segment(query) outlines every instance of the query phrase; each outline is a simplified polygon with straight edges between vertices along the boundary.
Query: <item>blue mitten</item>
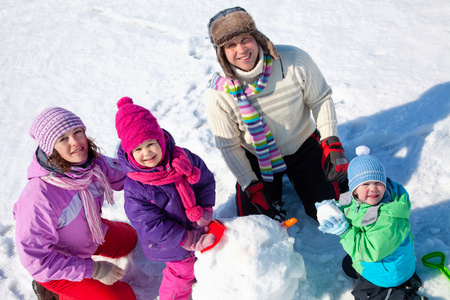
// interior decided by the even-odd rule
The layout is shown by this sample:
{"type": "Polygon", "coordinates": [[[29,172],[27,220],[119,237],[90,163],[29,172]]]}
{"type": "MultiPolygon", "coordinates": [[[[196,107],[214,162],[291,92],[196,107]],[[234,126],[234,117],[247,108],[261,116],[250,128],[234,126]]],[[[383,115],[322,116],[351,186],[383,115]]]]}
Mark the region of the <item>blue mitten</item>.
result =
{"type": "Polygon", "coordinates": [[[320,226],[317,228],[321,231],[325,233],[333,234],[341,236],[342,235],[346,232],[349,227],[349,224],[344,215],[345,214],[341,214],[337,220],[334,216],[329,216],[329,218],[325,219],[320,222],[320,226]]]}

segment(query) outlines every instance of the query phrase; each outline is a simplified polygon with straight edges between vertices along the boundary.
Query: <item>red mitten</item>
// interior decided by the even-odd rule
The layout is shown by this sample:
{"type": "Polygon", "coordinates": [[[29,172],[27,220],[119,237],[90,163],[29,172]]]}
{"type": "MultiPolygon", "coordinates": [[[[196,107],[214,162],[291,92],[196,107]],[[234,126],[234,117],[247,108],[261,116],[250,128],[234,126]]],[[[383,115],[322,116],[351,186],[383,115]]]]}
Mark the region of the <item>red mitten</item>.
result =
{"type": "Polygon", "coordinates": [[[275,214],[270,202],[268,198],[269,197],[265,195],[263,183],[259,182],[260,181],[255,181],[250,184],[245,191],[249,198],[251,199],[252,203],[260,214],[263,214],[271,218],[275,218],[275,214]]]}
{"type": "Polygon", "coordinates": [[[343,147],[338,137],[332,136],[328,138],[323,140],[321,144],[323,150],[322,157],[322,168],[326,177],[327,181],[332,182],[344,180],[347,176],[347,171],[349,163],[344,153],[343,147]]]}

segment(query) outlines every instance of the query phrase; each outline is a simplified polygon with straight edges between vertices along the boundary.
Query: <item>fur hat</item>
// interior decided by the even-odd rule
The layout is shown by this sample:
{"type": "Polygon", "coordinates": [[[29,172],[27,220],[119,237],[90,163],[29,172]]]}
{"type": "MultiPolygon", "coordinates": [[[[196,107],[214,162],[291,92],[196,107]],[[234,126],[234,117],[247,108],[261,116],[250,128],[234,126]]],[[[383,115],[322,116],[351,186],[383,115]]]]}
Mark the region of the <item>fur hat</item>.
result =
{"type": "Polygon", "coordinates": [[[117,106],[119,110],[116,114],[115,123],[117,132],[123,148],[126,153],[132,158],[131,152],[140,144],[145,141],[151,139],[156,139],[160,145],[163,155],[165,154],[166,143],[164,133],[157,121],[157,120],[148,109],[134,104],[132,99],[128,97],[123,97],[118,101],[117,106]]]}
{"type": "Polygon", "coordinates": [[[348,170],[349,190],[353,193],[356,188],[361,184],[365,182],[371,181],[375,181],[382,182],[386,187],[386,174],[385,169],[383,165],[380,160],[375,157],[370,155],[370,149],[365,146],[360,146],[356,148],[356,152],[358,156],[351,161],[349,165],[348,170]]]}
{"type": "Polygon", "coordinates": [[[29,133],[32,138],[38,142],[39,146],[48,157],[53,153],[54,147],[58,138],[67,131],[79,127],[86,131],[86,128],[81,119],[73,113],[61,107],[52,107],[44,110],[37,116],[30,126],[29,133]]]}
{"type": "Polygon", "coordinates": [[[234,80],[236,76],[233,71],[226,57],[222,46],[237,36],[248,33],[252,34],[258,43],[274,60],[278,60],[279,57],[273,44],[266,36],[256,29],[255,23],[252,17],[241,7],[236,7],[227,9],[221,11],[211,18],[208,24],[208,31],[211,43],[212,43],[216,51],[217,59],[227,77],[234,80]]]}

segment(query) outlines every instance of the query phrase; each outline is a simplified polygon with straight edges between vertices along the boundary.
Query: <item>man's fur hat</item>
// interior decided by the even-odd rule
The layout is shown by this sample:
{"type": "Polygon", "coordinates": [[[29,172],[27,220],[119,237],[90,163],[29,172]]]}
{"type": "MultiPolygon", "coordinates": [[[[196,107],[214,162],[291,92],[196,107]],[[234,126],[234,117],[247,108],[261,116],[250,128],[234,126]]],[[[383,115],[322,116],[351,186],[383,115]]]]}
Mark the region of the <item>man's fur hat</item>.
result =
{"type": "Polygon", "coordinates": [[[241,7],[236,7],[227,9],[221,11],[211,18],[208,24],[208,29],[210,40],[216,51],[217,59],[227,77],[234,80],[236,76],[233,71],[226,57],[222,46],[237,36],[248,33],[252,34],[257,42],[264,50],[267,53],[275,60],[280,59],[273,44],[266,36],[256,29],[255,23],[251,16],[241,7]]]}

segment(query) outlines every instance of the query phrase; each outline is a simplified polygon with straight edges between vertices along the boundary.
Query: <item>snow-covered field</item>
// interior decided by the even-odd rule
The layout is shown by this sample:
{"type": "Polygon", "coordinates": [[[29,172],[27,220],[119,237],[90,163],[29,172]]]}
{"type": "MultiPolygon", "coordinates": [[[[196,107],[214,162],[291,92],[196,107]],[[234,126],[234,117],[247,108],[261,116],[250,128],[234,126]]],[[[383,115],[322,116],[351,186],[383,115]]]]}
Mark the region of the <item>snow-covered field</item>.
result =
{"type": "MultiPolygon", "coordinates": [[[[205,88],[211,74],[219,68],[209,41],[206,26],[210,18],[221,9],[241,5],[253,16],[259,29],[276,44],[292,44],[305,50],[313,57],[333,90],[339,124],[339,135],[349,158],[353,158],[355,147],[364,143],[384,164],[390,177],[404,185],[410,194],[412,205],[411,223],[415,241],[418,273],[424,283],[420,293],[432,299],[450,299],[450,282],[437,270],[424,267],[419,259],[430,251],[442,251],[447,255],[446,266],[450,266],[450,162],[450,2],[443,0],[384,0],[250,1],[188,1],[122,0],[110,1],[2,0],[0,7],[0,148],[1,154],[0,171],[2,185],[0,219],[0,293],[4,299],[35,299],[31,286],[31,277],[21,265],[15,247],[12,208],[26,183],[26,171],[36,144],[28,135],[28,128],[35,116],[43,109],[50,106],[62,106],[78,114],[87,126],[89,136],[94,137],[107,155],[115,156],[118,140],[114,124],[117,101],[123,96],[130,96],[138,104],[149,108],[159,120],[160,125],[172,133],[178,145],[188,148],[202,157],[217,178],[217,203],[214,217],[235,223],[234,179],[214,146],[213,138],[207,122],[205,108],[205,88]]],[[[307,218],[297,197],[286,179],[285,199],[289,217],[295,217],[300,221],[286,232],[295,240],[290,246],[303,257],[306,274],[306,280],[300,280],[294,299],[351,299],[352,280],[346,277],[339,266],[344,253],[338,237],[321,234],[312,220],[307,218]]],[[[139,299],[156,299],[164,265],[146,261],[138,247],[132,254],[133,268],[124,278],[134,289],[139,299]]],[[[123,208],[123,194],[116,193],[116,205],[104,207],[104,216],[116,220],[127,221],[123,208]]],[[[257,228],[254,233],[277,233],[273,229],[257,228]]],[[[251,295],[249,286],[239,286],[243,295],[251,295]]],[[[236,282],[230,280],[222,283],[233,289],[236,282]]],[[[255,271],[253,280],[267,280],[255,271]]],[[[240,252],[229,260],[242,259],[240,252]]]]}

